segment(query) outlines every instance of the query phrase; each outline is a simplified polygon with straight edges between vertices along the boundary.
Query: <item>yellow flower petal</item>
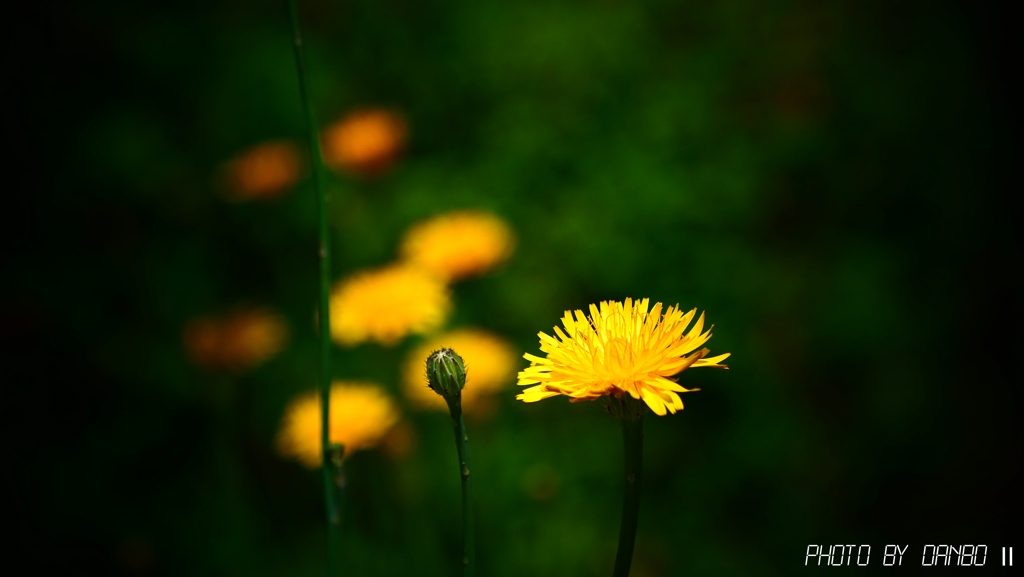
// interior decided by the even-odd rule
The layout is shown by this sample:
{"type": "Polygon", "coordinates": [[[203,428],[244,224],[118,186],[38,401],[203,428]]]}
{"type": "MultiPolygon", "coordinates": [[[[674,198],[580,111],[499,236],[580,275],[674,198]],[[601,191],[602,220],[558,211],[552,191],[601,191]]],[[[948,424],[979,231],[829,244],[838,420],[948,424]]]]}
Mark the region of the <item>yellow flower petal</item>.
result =
{"type": "Polygon", "coordinates": [[[375,341],[387,346],[393,345],[409,334],[429,332],[443,324],[451,308],[449,291],[442,282],[417,268],[398,264],[358,273],[343,280],[336,285],[331,294],[331,333],[334,340],[343,345],[349,346],[368,341],[375,341]]]}
{"type": "MultiPolygon", "coordinates": [[[[375,447],[400,418],[398,407],[379,386],[369,383],[336,381],[332,386],[330,400],[329,438],[333,442],[343,444],[346,456],[355,451],[375,447]]],[[[286,409],[276,441],[278,451],[282,456],[298,460],[307,467],[314,468],[320,465],[322,460],[320,399],[317,392],[312,391],[296,398],[286,409]]]]}
{"type": "Polygon", "coordinates": [[[444,280],[451,281],[483,273],[507,259],[514,250],[515,241],[511,228],[502,220],[492,214],[468,210],[444,214],[414,225],[407,233],[400,249],[402,257],[406,262],[424,269],[444,280]]]}
{"type": "Polygon", "coordinates": [[[532,364],[518,374],[518,385],[531,386],[516,398],[528,403],[552,396],[565,395],[572,401],[593,400],[602,396],[627,394],[643,401],[659,416],[684,409],[679,393],[692,391],[667,378],[693,367],[706,366],[728,368],[720,363],[730,354],[708,357],[709,350],[701,347],[711,338],[711,329],[704,332],[705,314],[701,314],[687,331],[696,314],[697,308],[685,313],[677,306],[665,308],[660,302],[650,306],[649,299],[635,300],[628,298],[624,302],[606,301],[588,306],[589,318],[582,310],[566,311],[561,320],[564,329],[553,327],[557,338],[539,332],[540,349],[547,356],[523,355],[532,364]]]}

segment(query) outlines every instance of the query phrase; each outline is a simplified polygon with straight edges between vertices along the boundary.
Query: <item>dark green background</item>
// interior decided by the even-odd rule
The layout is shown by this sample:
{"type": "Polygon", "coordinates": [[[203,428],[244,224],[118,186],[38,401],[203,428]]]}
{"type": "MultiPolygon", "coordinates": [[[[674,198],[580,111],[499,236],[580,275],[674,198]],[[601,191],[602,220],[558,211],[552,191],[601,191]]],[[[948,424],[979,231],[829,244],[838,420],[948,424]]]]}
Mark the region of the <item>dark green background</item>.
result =
{"type": "MultiPolygon", "coordinates": [[[[405,227],[441,209],[484,208],[506,218],[519,235],[518,252],[503,270],[456,286],[452,326],[479,326],[504,334],[522,351],[537,352],[536,331],[550,330],[565,309],[629,295],[705,309],[716,328],[712,352],[733,352],[730,371],[690,370],[684,413],[648,420],[644,490],[634,575],[788,575],[802,570],[807,543],[873,544],[872,575],[886,543],[911,544],[906,565],[924,543],[988,543],[992,566],[1018,514],[1021,464],[1017,220],[1005,199],[1019,154],[1004,67],[1006,16],[938,2],[429,2],[301,2],[316,103],[324,123],[356,106],[383,105],[402,110],[412,131],[408,149],[392,171],[373,182],[331,176],[334,269],[339,276],[390,261],[405,227]]],[[[315,212],[308,180],[278,200],[229,205],[216,194],[213,179],[223,161],[263,139],[304,137],[284,3],[260,0],[155,4],[101,2],[44,8],[8,21],[16,103],[6,114],[17,126],[6,159],[17,177],[6,196],[28,204],[11,222],[2,316],[12,354],[4,404],[12,432],[15,544],[42,570],[158,575],[323,575],[324,533],[319,476],[275,455],[271,444],[285,402],[317,380],[316,336],[310,324],[316,293],[315,212]],[[188,362],[180,341],[185,322],[245,302],[268,304],[287,316],[294,338],[279,357],[240,377],[201,371],[188,362]]],[[[476,484],[480,575],[609,575],[618,525],[621,455],[619,430],[598,404],[517,403],[511,385],[494,420],[469,425],[476,484]]],[[[418,441],[404,461],[365,451],[351,459],[344,531],[345,575],[456,575],[460,548],[457,467],[446,415],[409,413],[418,441]]],[[[335,353],[336,377],[376,379],[394,390],[409,340],[393,351],[369,345],[335,353]]]]}

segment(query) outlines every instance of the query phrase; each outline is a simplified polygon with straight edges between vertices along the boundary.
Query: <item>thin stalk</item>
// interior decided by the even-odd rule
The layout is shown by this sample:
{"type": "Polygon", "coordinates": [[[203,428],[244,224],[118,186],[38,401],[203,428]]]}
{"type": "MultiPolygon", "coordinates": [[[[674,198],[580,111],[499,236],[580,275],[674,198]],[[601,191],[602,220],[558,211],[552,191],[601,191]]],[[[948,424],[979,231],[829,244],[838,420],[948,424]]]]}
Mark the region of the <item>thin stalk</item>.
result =
{"type": "Polygon", "coordinates": [[[623,432],[625,473],[624,495],[618,546],[614,569],[613,577],[628,577],[634,549],[639,510],[642,470],[643,436],[643,412],[640,410],[638,417],[634,419],[627,417],[621,419],[623,432]]]}
{"type": "Polygon", "coordinates": [[[325,193],[323,187],[323,169],[317,125],[310,95],[296,0],[288,0],[288,6],[300,92],[306,123],[312,169],[312,179],[317,205],[319,237],[319,288],[318,313],[320,340],[320,396],[322,412],[321,444],[323,448],[322,469],[325,497],[326,514],[328,523],[328,574],[332,577],[338,574],[339,562],[339,552],[340,512],[338,506],[338,490],[332,470],[331,442],[329,437],[330,425],[330,400],[331,372],[330,355],[331,351],[329,294],[330,290],[330,246],[325,193]]]}
{"type": "Polygon", "coordinates": [[[453,398],[445,397],[449,408],[455,435],[455,440],[459,463],[462,493],[463,533],[463,539],[464,547],[462,560],[464,577],[475,577],[475,544],[472,508],[472,491],[470,470],[468,464],[468,439],[461,404],[461,394],[453,398]]]}

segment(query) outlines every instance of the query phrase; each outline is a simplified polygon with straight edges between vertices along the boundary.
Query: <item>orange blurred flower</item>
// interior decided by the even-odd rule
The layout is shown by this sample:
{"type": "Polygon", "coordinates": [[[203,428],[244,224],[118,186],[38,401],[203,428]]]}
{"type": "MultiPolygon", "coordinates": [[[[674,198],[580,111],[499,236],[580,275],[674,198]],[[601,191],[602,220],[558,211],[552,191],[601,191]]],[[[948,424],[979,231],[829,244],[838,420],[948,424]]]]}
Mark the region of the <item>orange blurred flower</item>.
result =
{"type": "Polygon", "coordinates": [[[401,256],[405,261],[425,269],[445,280],[454,280],[482,273],[508,258],[514,250],[515,242],[513,232],[505,222],[492,214],[471,210],[465,210],[440,215],[412,226],[407,232],[400,248],[401,256]]]}
{"type": "Polygon", "coordinates": [[[247,150],[225,165],[224,172],[231,197],[237,200],[265,199],[277,196],[288,190],[301,178],[303,171],[302,157],[296,144],[286,141],[274,141],[261,144],[247,150]]]}
{"type": "MultiPolygon", "coordinates": [[[[335,381],[332,385],[330,399],[329,439],[333,443],[343,444],[345,456],[350,456],[354,451],[376,447],[401,417],[398,408],[390,397],[377,385],[370,383],[335,381]]],[[[283,456],[293,458],[310,468],[318,467],[322,461],[320,397],[317,391],[311,391],[294,399],[286,409],[276,441],[278,452],[283,456]]]]}
{"type": "Polygon", "coordinates": [[[406,362],[404,370],[404,392],[413,403],[422,408],[448,410],[443,398],[427,386],[425,363],[427,358],[432,352],[442,348],[451,348],[461,356],[466,366],[466,384],[461,393],[462,403],[468,412],[474,412],[474,408],[482,405],[481,401],[487,396],[500,390],[513,381],[517,356],[512,346],[499,336],[479,329],[462,329],[432,338],[412,351],[406,362]]]}
{"type": "Polygon", "coordinates": [[[274,356],[282,350],[288,338],[287,326],[281,317],[265,309],[259,308],[249,308],[236,311],[221,317],[207,317],[194,320],[186,326],[184,334],[185,347],[194,363],[204,367],[240,371],[256,366],[274,356]]]}
{"type": "Polygon", "coordinates": [[[381,268],[359,272],[337,283],[331,293],[331,335],[337,343],[348,346],[367,341],[375,341],[387,346],[393,345],[409,334],[429,332],[444,323],[451,308],[449,291],[444,283],[422,270],[400,264],[393,264],[381,268]]]}
{"type": "Polygon", "coordinates": [[[328,166],[364,176],[371,176],[385,171],[391,164],[405,143],[407,133],[405,121],[394,112],[380,109],[366,109],[354,111],[323,130],[323,158],[328,166]]]}

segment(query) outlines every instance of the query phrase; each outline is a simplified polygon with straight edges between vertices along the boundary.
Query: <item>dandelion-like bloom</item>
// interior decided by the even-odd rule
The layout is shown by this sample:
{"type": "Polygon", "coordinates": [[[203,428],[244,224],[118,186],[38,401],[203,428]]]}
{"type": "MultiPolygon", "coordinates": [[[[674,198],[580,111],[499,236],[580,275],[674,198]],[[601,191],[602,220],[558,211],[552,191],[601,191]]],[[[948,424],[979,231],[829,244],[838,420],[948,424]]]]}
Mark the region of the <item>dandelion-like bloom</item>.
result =
{"type": "Polygon", "coordinates": [[[696,308],[684,314],[677,306],[669,307],[662,316],[662,304],[658,303],[648,312],[648,298],[635,302],[627,298],[624,303],[607,301],[591,306],[589,319],[581,310],[575,310],[575,317],[567,310],[562,320],[565,331],[556,326],[557,339],[539,332],[541,350],[547,354],[546,359],[525,353],[532,365],[519,373],[519,386],[533,385],[517,396],[520,401],[533,402],[557,395],[566,395],[573,402],[596,399],[606,394],[619,398],[627,392],[633,399],[642,399],[657,416],[683,409],[683,403],[677,393],[689,391],[668,378],[692,367],[729,368],[720,364],[730,353],[708,358],[709,350],[701,347],[711,338],[711,327],[704,333],[704,314],[686,331],[696,312],[696,308]]]}
{"type": "Polygon", "coordinates": [[[331,333],[334,340],[343,345],[349,346],[366,341],[376,341],[389,347],[411,333],[425,333],[440,326],[446,319],[451,307],[449,291],[444,283],[419,268],[398,264],[358,273],[338,283],[331,294],[331,333]]]}
{"type": "Polygon", "coordinates": [[[329,166],[367,176],[379,173],[388,168],[404,144],[406,137],[406,125],[402,118],[392,112],[379,109],[367,109],[354,111],[325,129],[323,137],[323,151],[325,161],[329,166]]]}
{"type": "Polygon", "coordinates": [[[467,380],[461,394],[463,406],[470,411],[481,396],[496,392],[511,382],[515,369],[515,354],[511,345],[499,336],[477,329],[462,329],[430,339],[410,353],[404,369],[404,393],[416,406],[447,411],[447,405],[442,397],[429,388],[423,361],[434,351],[444,348],[454,349],[465,361],[467,380]]]}
{"type": "Polygon", "coordinates": [[[454,280],[483,273],[511,256],[515,242],[513,232],[503,220],[489,213],[466,210],[441,215],[414,225],[406,234],[400,249],[403,260],[425,269],[446,280],[454,280]]]}
{"type": "Polygon", "coordinates": [[[225,368],[238,371],[253,367],[271,358],[283,349],[288,339],[287,325],[281,317],[264,308],[248,308],[235,311],[223,317],[211,317],[196,319],[185,327],[184,342],[189,355],[195,363],[208,368],[225,368]]]}
{"type": "MultiPolygon", "coordinates": [[[[369,383],[335,381],[332,386],[330,397],[330,423],[329,438],[331,443],[342,443],[346,457],[355,451],[375,447],[399,420],[400,414],[397,405],[379,386],[369,383]]],[[[286,409],[276,441],[277,450],[282,456],[296,459],[309,468],[319,467],[322,461],[321,428],[321,408],[318,392],[312,391],[295,398],[286,409]]]]}
{"type": "Polygon", "coordinates": [[[298,181],[302,174],[303,168],[302,158],[296,145],[287,141],[272,141],[250,148],[225,165],[224,172],[231,196],[238,200],[261,199],[274,197],[284,192],[298,181]]]}

